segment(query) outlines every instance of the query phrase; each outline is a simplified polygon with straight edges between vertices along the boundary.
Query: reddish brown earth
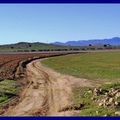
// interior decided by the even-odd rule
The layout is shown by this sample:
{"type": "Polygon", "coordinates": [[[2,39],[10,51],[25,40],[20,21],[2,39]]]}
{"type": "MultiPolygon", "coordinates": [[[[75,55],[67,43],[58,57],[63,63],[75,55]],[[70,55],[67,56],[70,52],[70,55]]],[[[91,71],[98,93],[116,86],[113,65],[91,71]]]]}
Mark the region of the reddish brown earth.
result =
{"type": "Polygon", "coordinates": [[[43,58],[52,56],[61,55],[61,53],[30,53],[26,54],[0,54],[0,80],[9,79],[15,79],[15,73],[20,62],[21,61],[29,60],[32,59],[30,60],[37,58],[43,58]]]}

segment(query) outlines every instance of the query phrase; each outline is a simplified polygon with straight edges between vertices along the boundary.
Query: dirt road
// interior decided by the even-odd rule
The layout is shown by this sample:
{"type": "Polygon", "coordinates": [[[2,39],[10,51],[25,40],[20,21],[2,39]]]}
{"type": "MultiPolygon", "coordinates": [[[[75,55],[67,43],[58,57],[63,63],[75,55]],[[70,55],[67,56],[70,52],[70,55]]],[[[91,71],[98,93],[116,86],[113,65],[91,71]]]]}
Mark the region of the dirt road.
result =
{"type": "Polygon", "coordinates": [[[72,104],[72,96],[73,96],[72,92],[72,88],[74,85],[85,86],[90,86],[92,85],[90,81],[83,79],[77,78],[70,76],[66,75],[62,75],[59,73],[58,73],[51,69],[44,66],[40,63],[40,60],[36,60],[28,64],[26,69],[27,71],[27,79],[29,80],[29,84],[24,90],[21,95],[21,99],[20,101],[15,107],[11,107],[6,111],[4,115],[7,116],[40,116],[44,115],[49,116],[71,116],[77,111],[62,111],[64,108],[72,104]]]}

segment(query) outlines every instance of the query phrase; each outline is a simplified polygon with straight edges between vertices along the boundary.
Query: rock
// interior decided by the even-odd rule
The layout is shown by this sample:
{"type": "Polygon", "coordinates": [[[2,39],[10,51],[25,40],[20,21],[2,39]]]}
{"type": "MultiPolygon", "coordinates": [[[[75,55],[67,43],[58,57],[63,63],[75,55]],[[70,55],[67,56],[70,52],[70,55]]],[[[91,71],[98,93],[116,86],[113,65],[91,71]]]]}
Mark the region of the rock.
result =
{"type": "Polygon", "coordinates": [[[107,91],[105,94],[106,95],[108,95],[107,91]]]}
{"type": "Polygon", "coordinates": [[[115,106],[115,104],[118,105],[118,103],[114,101],[114,98],[110,97],[112,98],[106,97],[100,101],[97,101],[100,103],[97,105],[101,106],[105,106],[103,107],[110,106],[115,106]]]}
{"type": "Polygon", "coordinates": [[[115,115],[119,115],[120,117],[120,111],[117,111],[116,110],[115,115]]]}
{"type": "Polygon", "coordinates": [[[103,99],[103,103],[105,104],[109,101],[109,97],[105,97],[107,98],[103,99]]]}
{"type": "Polygon", "coordinates": [[[118,92],[117,94],[116,92],[115,98],[118,99],[116,98],[120,97],[120,92],[118,92]]]}
{"type": "Polygon", "coordinates": [[[106,103],[106,99],[104,99],[103,101],[104,105],[106,103]]]}
{"type": "Polygon", "coordinates": [[[112,92],[111,95],[114,96],[118,93],[118,90],[116,90],[112,92]]]}
{"type": "Polygon", "coordinates": [[[97,96],[101,93],[100,92],[99,89],[95,88],[93,92],[94,95],[97,96]]]}
{"type": "Polygon", "coordinates": [[[114,104],[117,106],[118,104],[118,102],[116,100],[114,104]]]}
{"type": "Polygon", "coordinates": [[[102,102],[97,105],[102,106],[103,106],[103,103],[102,102]]]}
{"type": "Polygon", "coordinates": [[[113,98],[109,98],[109,103],[113,103],[114,99],[113,98]]]}

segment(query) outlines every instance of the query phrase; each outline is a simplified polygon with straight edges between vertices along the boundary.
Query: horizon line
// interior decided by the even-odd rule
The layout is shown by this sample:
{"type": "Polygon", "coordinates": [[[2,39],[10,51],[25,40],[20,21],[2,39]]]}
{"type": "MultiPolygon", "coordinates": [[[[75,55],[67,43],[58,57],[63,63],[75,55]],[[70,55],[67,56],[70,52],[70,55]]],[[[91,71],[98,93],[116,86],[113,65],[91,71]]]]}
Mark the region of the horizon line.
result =
{"type": "Polygon", "coordinates": [[[107,40],[115,38],[120,38],[120,37],[112,37],[110,38],[97,38],[91,39],[87,39],[79,40],[81,39],[77,40],[69,40],[65,42],[56,41],[52,42],[44,42],[36,41],[32,42],[31,40],[31,42],[27,41],[21,41],[12,43],[0,44],[1,45],[8,45],[20,43],[40,43],[47,44],[58,43],[56,42],[61,43],[66,43],[70,41],[71,42],[72,41],[76,42],[81,41],[87,41],[98,40],[102,40],[109,39],[107,40]]]}

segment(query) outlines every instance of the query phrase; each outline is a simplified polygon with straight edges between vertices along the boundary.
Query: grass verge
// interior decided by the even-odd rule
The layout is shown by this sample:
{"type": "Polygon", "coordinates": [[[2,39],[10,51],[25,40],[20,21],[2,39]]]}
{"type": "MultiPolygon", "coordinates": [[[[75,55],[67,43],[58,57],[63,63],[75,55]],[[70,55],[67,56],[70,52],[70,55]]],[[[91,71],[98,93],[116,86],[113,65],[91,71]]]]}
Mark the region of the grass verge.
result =
{"type": "Polygon", "coordinates": [[[13,97],[17,96],[20,88],[16,81],[12,80],[4,80],[0,82],[0,105],[3,105],[7,100],[8,102],[10,98],[11,99],[13,97]]]}
{"type": "Polygon", "coordinates": [[[120,52],[99,52],[95,53],[85,53],[73,55],[62,56],[51,58],[45,59],[47,60],[42,61],[43,64],[54,69],[59,72],[64,73],[62,74],[67,74],[72,75],[78,77],[94,80],[120,80],[120,59],[120,52]]]}

